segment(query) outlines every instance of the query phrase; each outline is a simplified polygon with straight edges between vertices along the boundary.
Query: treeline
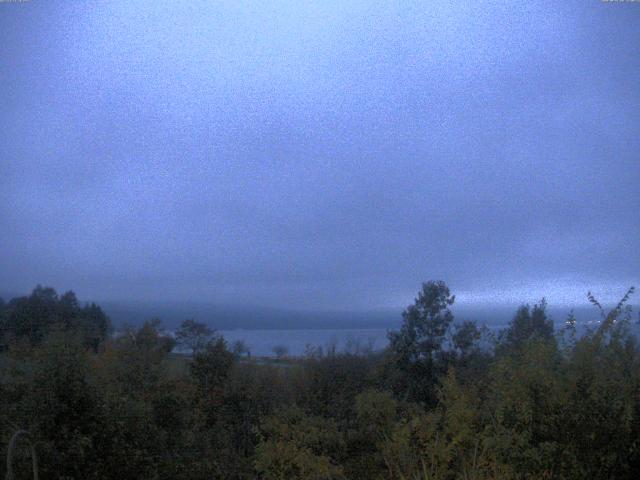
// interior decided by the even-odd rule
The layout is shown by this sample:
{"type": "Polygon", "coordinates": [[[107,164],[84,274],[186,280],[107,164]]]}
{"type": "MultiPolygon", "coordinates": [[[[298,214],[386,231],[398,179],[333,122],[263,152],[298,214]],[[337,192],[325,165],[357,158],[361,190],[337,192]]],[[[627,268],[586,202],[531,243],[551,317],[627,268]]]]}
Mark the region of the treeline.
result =
{"type": "MultiPolygon", "coordinates": [[[[518,309],[507,329],[494,335],[470,322],[455,324],[450,308],[455,299],[443,282],[425,282],[414,303],[404,311],[401,330],[389,333],[390,346],[383,352],[354,348],[346,352],[310,350],[305,357],[264,364],[247,359],[241,347],[232,352],[222,337],[194,320],[185,321],[175,338],[164,333],[158,320],[111,337],[109,321],[97,305],[80,306],[72,292],[59,296],[51,289],[37,287],[31,295],[0,304],[0,440],[5,451],[15,431],[27,430],[38,455],[40,478],[89,479],[400,479],[632,479],[640,472],[640,348],[630,329],[631,311],[626,305],[633,288],[612,311],[606,313],[594,297],[588,296],[603,318],[597,326],[579,335],[571,315],[562,329],[555,331],[544,302],[518,309]],[[194,352],[189,358],[172,353],[177,341],[194,352]]],[[[25,439],[11,455],[15,478],[32,478],[25,439]]]]}
{"type": "Polygon", "coordinates": [[[81,306],[73,291],[69,291],[59,297],[54,289],[37,286],[29,296],[14,298],[6,304],[0,298],[0,349],[6,349],[8,345],[26,342],[31,345],[40,345],[48,335],[54,331],[63,332],[77,336],[86,347],[90,347],[95,351],[101,343],[105,341],[111,330],[110,321],[100,307],[93,303],[81,306]]]}

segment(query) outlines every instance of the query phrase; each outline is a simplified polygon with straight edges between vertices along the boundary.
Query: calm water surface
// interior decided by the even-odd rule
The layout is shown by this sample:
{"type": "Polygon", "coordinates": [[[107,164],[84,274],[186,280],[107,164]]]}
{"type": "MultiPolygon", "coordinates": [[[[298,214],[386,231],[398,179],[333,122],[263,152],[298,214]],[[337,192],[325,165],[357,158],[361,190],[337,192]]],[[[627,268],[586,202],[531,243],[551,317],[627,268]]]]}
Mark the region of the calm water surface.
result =
{"type": "Polygon", "coordinates": [[[285,346],[289,355],[296,356],[303,355],[309,346],[326,348],[335,345],[336,349],[342,351],[349,349],[370,347],[375,350],[383,349],[387,344],[387,329],[343,329],[337,330],[327,329],[311,330],[307,329],[293,330],[251,330],[236,329],[232,330],[220,330],[220,332],[228,342],[230,349],[235,341],[242,340],[248,347],[252,356],[275,356],[274,348],[278,346],[285,346]]]}

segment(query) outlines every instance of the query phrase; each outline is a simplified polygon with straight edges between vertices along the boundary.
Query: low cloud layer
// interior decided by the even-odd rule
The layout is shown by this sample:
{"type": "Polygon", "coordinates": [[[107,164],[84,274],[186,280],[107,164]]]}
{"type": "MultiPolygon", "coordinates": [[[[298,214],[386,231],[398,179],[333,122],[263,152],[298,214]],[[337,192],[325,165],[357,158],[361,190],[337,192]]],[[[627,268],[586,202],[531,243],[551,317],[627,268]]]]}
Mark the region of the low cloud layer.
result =
{"type": "Polygon", "coordinates": [[[639,279],[640,197],[640,7],[596,2],[538,2],[499,6],[486,2],[455,6],[446,1],[379,8],[362,1],[221,5],[187,2],[22,3],[0,5],[0,226],[0,291],[24,293],[38,282],[76,291],[82,299],[202,301],[299,309],[386,309],[409,303],[422,280],[442,277],[470,304],[536,300],[542,293],[558,303],[582,302],[588,289],[614,300],[639,279]]]}

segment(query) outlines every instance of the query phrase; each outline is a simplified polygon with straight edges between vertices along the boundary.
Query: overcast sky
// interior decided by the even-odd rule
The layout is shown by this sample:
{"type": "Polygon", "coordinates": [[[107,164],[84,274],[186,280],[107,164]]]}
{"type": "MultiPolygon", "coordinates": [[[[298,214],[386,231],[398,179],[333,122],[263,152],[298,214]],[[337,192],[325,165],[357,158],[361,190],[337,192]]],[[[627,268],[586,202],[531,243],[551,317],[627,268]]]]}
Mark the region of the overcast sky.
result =
{"type": "Polygon", "coordinates": [[[640,3],[580,1],[466,2],[277,1],[261,2],[98,1],[86,2],[32,0],[26,3],[0,3],[0,291],[26,293],[38,283],[74,290],[82,300],[195,300],[301,309],[367,309],[406,306],[425,279],[444,279],[464,302],[498,303],[535,300],[544,293],[552,304],[583,303],[589,288],[602,298],[619,298],[630,284],[640,284],[640,3]]]}

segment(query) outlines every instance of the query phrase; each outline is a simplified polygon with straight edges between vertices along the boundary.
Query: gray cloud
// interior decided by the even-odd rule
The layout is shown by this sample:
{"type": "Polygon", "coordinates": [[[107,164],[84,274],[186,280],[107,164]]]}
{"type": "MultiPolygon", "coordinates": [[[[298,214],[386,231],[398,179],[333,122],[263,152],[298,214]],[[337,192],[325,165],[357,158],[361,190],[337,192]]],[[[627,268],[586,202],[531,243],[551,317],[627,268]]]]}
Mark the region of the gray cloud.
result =
{"type": "Polygon", "coordinates": [[[479,2],[470,5],[435,2],[379,7],[366,2],[205,3],[179,2],[77,4],[33,2],[0,6],[0,119],[0,224],[2,229],[0,291],[26,291],[38,282],[76,290],[81,298],[203,300],[313,309],[374,308],[408,304],[422,279],[444,278],[469,301],[511,301],[515,293],[545,294],[561,303],[582,300],[587,287],[613,297],[639,279],[640,133],[640,10],[631,5],[573,2],[533,2],[516,6],[479,2]]]}

